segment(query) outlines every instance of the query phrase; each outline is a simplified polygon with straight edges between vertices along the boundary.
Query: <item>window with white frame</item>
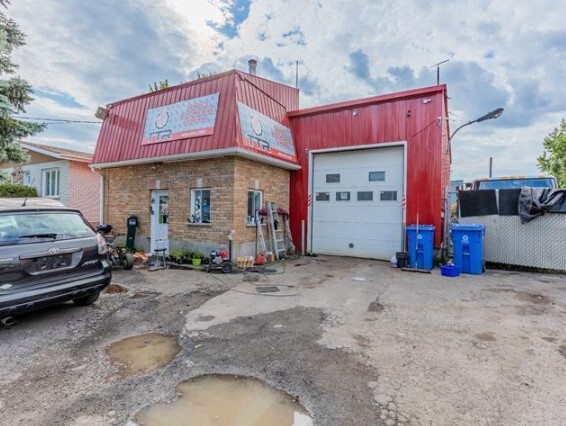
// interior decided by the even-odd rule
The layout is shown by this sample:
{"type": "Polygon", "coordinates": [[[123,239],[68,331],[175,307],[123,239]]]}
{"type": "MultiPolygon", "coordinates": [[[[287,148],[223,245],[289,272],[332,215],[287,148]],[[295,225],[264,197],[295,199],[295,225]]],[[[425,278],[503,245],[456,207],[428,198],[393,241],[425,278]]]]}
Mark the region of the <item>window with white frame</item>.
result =
{"type": "Polygon", "coordinates": [[[263,200],[262,191],[258,190],[248,190],[247,224],[252,225],[256,224],[256,218],[258,217],[257,212],[262,208],[263,200]]]}
{"type": "Polygon", "coordinates": [[[190,223],[211,223],[210,205],[211,189],[191,189],[191,215],[189,219],[190,223]]]}
{"type": "Polygon", "coordinates": [[[43,179],[42,190],[43,196],[48,197],[59,197],[60,191],[60,172],[58,168],[54,169],[46,169],[42,171],[43,179]]]}

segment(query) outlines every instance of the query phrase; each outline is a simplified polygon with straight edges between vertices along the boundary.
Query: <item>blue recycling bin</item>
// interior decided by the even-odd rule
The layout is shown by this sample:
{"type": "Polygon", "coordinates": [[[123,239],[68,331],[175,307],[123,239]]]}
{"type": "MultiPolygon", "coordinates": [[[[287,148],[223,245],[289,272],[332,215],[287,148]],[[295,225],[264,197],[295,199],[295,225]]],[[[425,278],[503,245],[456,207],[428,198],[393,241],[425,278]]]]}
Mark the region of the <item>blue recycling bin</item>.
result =
{"type": "Polygon", "coordinates": [[[409,256],[409,266],[413,268],[429,270],[433,270],[434,244],[434,235],[435,227],[432,225],[409,225],[406,229],[408,245],[407,249],[409,256]]]}
{"type": "Polygon", "coordinates": [[[453,243],[454,257],[454,264],[459,267],[462,273],[478,275],[482,273],[484,269],[483,248],[483,242],[485,234],[485,226],[480,224],[452,224],[451,234],[453,243]]]}

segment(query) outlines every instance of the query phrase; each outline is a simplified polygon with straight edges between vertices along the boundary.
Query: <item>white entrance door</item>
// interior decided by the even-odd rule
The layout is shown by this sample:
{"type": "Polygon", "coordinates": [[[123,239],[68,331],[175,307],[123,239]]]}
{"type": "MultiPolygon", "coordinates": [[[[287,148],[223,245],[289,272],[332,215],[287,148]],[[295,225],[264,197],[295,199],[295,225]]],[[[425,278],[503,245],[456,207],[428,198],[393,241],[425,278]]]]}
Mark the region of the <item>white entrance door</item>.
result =
{"type": "Polygon", "coordinates": [[[402,208],[404,169],[404,146],[388,147],[315,154],[313,158],[312,195],[312,250],[316,253],[388,260],[402,248],[402,228],[403,212],[402,208]]]}
{"type": "Polygon", "coordinates": [[[169,250],[168,230],[169,214],[169,198],[168,191],[161,190],[157,190],[151,192],[151,253],[157,249],[165,248],[169,250]]]}

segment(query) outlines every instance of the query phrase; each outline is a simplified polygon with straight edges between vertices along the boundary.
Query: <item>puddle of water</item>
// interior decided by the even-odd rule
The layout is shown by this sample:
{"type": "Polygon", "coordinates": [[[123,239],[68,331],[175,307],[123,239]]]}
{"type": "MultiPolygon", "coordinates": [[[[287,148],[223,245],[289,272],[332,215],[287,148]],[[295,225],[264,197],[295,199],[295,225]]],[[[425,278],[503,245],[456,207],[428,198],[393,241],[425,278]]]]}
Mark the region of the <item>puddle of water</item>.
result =
{"type": "Polygon", "coordinates": [[[107,286],[103,292],[109,294],[124,293],[128,291],[129,290],[125,287],[119,284],[109,284],[111,285],[107,286]]]}
{"type": "Polygon", "coordinates": [[[155,333],[145,334],[131,337],[112,343],[108,349],[108,353],[111,363],[117,367],[122,377],[128,377],[154,370],[164,366],[170,363],[176,355],[180,352],[181,348],[178,344],[175,336],[164,335],[155,333]]]}
{"type": "Polygon", "coordinates": [[[198,377],[181,383],[176,387],[180,397],[172,403],[163,403],[147,408],[136,415],[135,419],[136,423],[142,426],[201,426],[205,425],[226,426],[313,426],[312,420],[304,408],[297,403],[291,396],[281,391],[271,389],[255,379],[223,375],[213,375],[198,377]]]}

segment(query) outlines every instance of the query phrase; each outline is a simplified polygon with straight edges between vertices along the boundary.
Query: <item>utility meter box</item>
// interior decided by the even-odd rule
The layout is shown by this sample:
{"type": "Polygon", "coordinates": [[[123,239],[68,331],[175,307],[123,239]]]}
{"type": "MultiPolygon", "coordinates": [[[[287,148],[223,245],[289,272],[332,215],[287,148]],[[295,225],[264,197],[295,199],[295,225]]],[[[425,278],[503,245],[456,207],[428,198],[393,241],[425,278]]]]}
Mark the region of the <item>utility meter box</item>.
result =
{"type": "Polygon", "coordinates": [[[131,252],[134,250],[135,242],[136,229],[138,226],[138,217],[134,215],[130,215],[127,220],[127,227],[126,246],[127,250],[131,252]]]}

